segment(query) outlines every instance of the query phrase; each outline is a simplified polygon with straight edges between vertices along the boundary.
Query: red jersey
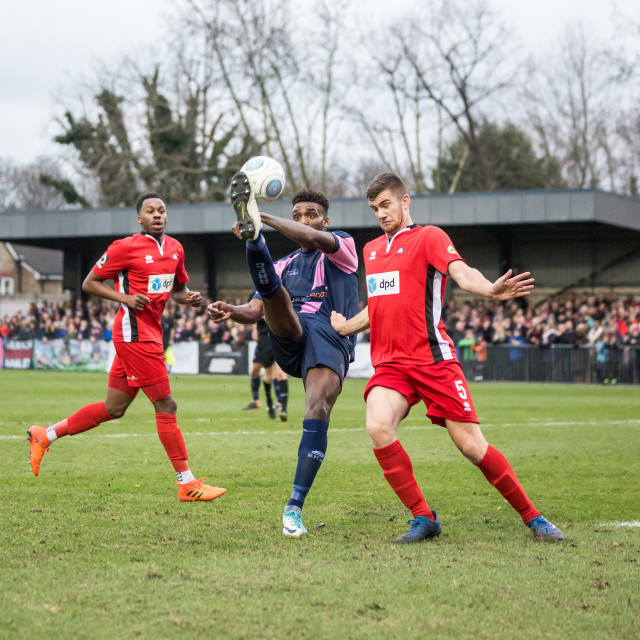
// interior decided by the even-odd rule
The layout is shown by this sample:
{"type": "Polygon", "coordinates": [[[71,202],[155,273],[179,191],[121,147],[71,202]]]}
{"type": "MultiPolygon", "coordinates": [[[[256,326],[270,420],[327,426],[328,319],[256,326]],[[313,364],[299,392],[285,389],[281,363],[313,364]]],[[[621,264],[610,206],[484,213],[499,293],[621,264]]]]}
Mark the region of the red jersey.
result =
{"type": "Polygon", "coordinates": [[[113,324],[113,342],[142,342],[147,341],[162,342],[161,315],[174,287],[174,282],[182,284],[190,281],[184,266],[184,249],[178,241],[165,234],[161,245],[152,235],[142,232],[113,242],[94,266],[92,271],[103,280],[113,279],[116,290],[129,295],[140,294],[146,295],[152,300],[142,311],[135,311],[122,303],[113,324]]]}
{"type": "Polygon", "coordinates": [[[413,226],[402,230],[389,240],[386,234],[366,244],[362,253],[365,264],[370,326],[371,360],[374,367],[383,363],[431,364],[437,362],[456,359],[455,349],[451,339],[447,334],[441,315],[449,262],[462,260],[446,233],[436,226],[413,226]]]}

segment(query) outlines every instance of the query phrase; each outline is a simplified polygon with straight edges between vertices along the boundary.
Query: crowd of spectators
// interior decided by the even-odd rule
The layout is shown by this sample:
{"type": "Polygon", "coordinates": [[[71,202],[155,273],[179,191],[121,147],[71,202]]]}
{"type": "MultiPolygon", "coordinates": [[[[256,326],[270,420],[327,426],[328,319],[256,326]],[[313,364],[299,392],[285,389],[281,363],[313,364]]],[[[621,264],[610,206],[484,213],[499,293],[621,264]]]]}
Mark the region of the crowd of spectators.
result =
{"type": "MultiPolygon", "coordinates": [[[[640,303],[633,296],[619,297],[573,292],[530,304],[526,297],[503,303],[496,303],[482,299],[459,303],[454,297],[445,306],[443,313],[448,332],[455,344],[460,361],[483,361],[490,346],[510,345],[516,354],[526,345],[549,347],[559,345],[592,347],[603,361],[610,350],[640,345],[640,303]]],[[[54,338],[75,339],[110,340],[112,323],[118,306],[106,300],[93,299],[88,301],[69,301],[62,304],[32,303],[26,313],[20,312],[13,316],[4,316],[0,322],[0,336],[18,339],[37,339],[46,341],[54,338]]],[[[204,307],[199,309],[177,305],[170,301],[162,316],[165,347],[176,342],[195,341],[205,344],[230,343],[239,344],[251,337],[252,328],[229,321],[218,325],[209,320],[204,307]]],[[[233,304],[242,304],[244,300],[237,299],[233,304]]],[[[366,334],[358,338],[366,341],[366,334]]]]}
{"type": "Polygon", "coordinates": [[[499,304],[487,302],[483,299],[458,304],[454,299],[448,303],[445,313],[447,330],[457,346],[472,347],[479,341],[483,341],[488,345],[500,345],[509,344],[519,346],[527,344],[548,347],[552,345],[595,346],[601,341],[615,347],[627,344],[640,345],[640,304],[632,295],[624,298],[600,296],[584,293],[569,292],[558,298],[547,298],[531,306],[526,297],[499,304]]]}
{"type": "MultiPolygon", "coordinates": [[[[41,304],[32,303],[26,313],[19,311],[13,316],[5,315],[0,321],[0,336],[20,340],[36,339],[45,341],[60,338],[66,340],[76,339],[111,340],[111,329],[118,305],[106,300],[92,299],[86,302],[80,300],[61,303],[50,303],[44,300],[41,304]]],[[[231,321],[220,324],[208,320],[205,308],[196,309],[169,301],[162,315],[162,325],[166,346],[175,342],[197,341],[204,344],[231,343],[243,343],[250,335],[251,328],[231,321]]],[[[242,300],[233,300],[233,304],[242,304],[242,300]]]]}
{"type": "Polygon", "coordinates": [[[507,347],[512,379],[522,379],[522,369],[525,349],[533,347],[547,348],[556,347],[590,349],[596,380],[600,382],[614,381],[617,377],[616,370],[623,369],[628,373],[623,377],[635,382],[640,378],[640,302],[633,296],[622,297],[597,295],[570,291],[562,296],[543,299],[532,306],[526,297],[499,304],[488,303],[482,300],[458,304],[454,299],[448,303],[445,314],[447,329],[455,344],[459,358],[463,364],[473,362],[477,380],[482,378],[483,363],[487,361],[488,350],[492,347],[507,347]]]}

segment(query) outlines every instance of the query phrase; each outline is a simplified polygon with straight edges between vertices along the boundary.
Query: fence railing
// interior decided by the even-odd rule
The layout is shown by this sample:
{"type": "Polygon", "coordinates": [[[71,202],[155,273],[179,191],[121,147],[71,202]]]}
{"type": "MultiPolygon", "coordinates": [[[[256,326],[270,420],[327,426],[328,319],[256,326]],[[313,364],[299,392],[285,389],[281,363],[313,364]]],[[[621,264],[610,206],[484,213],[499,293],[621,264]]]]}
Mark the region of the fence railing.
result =
{"type": "MultiPolygon", "coordinates": [[[[485,352],[475,352],[473,360],[464,357],[469,353],[462,348],[458,355],[467,380],[599,383],[619,383],[640,384],[640,346],[607,347],[603,348],[559,344],[546,347],[531,345],[488,345],[485,352]]],[[[0,368],[23,369],[92,370],[105,371],[109,369],[114,354],[113,343],[89,340],[18,340],[6,338],[0,341],[0,368]]],[[[173,348],[174,363],[172,372],[193,374],[202,373],[225,373],[248,374],[255,344],[251,342],[240,346],[199,344],[195,341],[175,344],[173,348]]],[[[369,344],[357,342],[355,361],[350,368],[349,377],[354,378],[369,378],[373,373],[370,361],[369,344]]]]}
{"type": "Polygon", "coordinates": [[[547,347],[532,345],[488,345],[486,353],[486,361],[465,359],[460,356],[464,372],[468,380],[498,380],[546,382],[611,383],[640,383],[640,346],[618,346],[601,349],[586,345],[579,346],[560,344],[547,347]]]}

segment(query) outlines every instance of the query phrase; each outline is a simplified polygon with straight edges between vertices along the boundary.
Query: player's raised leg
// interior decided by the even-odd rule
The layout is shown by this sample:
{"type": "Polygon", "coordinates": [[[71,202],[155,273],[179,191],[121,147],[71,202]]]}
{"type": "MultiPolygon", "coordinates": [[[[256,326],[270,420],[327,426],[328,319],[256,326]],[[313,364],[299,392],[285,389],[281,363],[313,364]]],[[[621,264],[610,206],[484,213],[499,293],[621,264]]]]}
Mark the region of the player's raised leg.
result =
{"type": "Polygon", "coordinates": [[[281,280],[276,270],[265,239],[261,231],[262,225],[256,201],[248,179],[244,173],[239,172],[233,177],[230,193],[232,202],[236,215],[238,232],[246,241],[246,255],[247,263],[254,286],[263,299],[265,318],[271,332],[283,340],[296,340],[301,336],[302,330],[288,293],[283,289],[281,280]]]}
{"type": "Polygon", "coordinates": [[[485,477],[501,494],[505,499],[519,514],[524,522],[532,531],[536,537],[549,541],[559,541],[564,539],[564,535],[561,530],[543,517],[530,500],[507,459],[502,453],[487,443],[478,424],[446,420],[447,429],[452,439],[460,451],[474,464],[478,467],[485,477]]]}
{"type": "Polygon", "coordinates": [[[231,184],[230,193],[231,201],[236,215],[239,233],[244,240],[257,240],[261,230],[262,224],[256,200],[251,187],[249,179],[244,173],[240,171],[233,176],[231,184]]]}

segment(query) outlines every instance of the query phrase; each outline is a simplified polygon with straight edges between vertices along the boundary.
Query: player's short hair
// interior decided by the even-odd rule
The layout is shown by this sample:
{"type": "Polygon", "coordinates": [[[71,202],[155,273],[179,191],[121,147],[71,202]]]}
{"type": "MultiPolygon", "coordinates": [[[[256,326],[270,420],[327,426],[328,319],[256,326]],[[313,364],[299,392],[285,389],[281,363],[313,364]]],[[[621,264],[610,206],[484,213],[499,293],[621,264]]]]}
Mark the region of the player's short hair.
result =
{"type": "Polygon", "coordinates": [[[390,190],[401,199],[407,192],[407,190],[404,182],[398,175],[393,172],[385,172],[377,175],[373,178],[367,187],[366,192],[367,200],[371,201],[376,199],[384,190],[390,190]]]}
{"type": "Polygon", "coordinates": [[[136,202],[136,210],[139,215],[142,208],[144,201],[148,199],[159,199],[164,201],[162,197],[158,193],[150,192],[151,193],[146,193],[139,196],[136,202]]]}
{"type": "Polygon", "coordinates": [[[297,191],[291,199],[292,207],[301,202],[312,202],[318,204],[323,207],[325,218],[329,208],[329,200],[325,194],[320,191],[308,188],[297,191]]]}

